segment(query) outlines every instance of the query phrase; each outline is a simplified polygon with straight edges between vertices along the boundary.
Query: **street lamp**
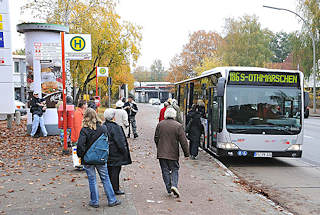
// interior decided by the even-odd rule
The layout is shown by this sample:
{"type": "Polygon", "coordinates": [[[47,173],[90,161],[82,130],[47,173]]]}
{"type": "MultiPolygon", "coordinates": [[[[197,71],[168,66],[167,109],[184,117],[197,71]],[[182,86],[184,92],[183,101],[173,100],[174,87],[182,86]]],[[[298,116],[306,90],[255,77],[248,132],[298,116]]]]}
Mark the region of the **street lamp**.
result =
{"type": "Polygon", "coordinates": [[[271,9],[280,10],[286,11],[292,13],[300,18],[304,23],[307,27],[310,33],[311,39],[312,39],[313,53],[313,76],[314,80],[313,87],[313,112],[316,113],[316,62],[315,45],[315,40],[314,36],[312,32],[311,26],[307,23],[307,21],[298,14],[295,12],[288,9],[282,8],[273,7],[269,6],[263,5],[263,7],[271,9]]]}

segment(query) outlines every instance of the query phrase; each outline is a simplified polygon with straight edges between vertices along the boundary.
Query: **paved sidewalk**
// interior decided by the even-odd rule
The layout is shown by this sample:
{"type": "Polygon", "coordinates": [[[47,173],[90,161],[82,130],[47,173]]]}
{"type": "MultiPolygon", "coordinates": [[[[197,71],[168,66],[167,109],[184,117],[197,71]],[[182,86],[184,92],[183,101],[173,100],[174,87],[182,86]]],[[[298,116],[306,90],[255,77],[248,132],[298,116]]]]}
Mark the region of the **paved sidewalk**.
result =
{"type": "Polygon", "coordinates": [[[109,209],[101,184],[99,185],[100,199],[100,208],[94,209],[88,206],[89,196],[88,184],[85,172],[73,170],[71,156],[61,157],[61,149],[56,137],[32,139],[25,134],[25,128],[21,126],[15,126],[14,131],[9,131],[0,124],[0,214],[20,215],[35,214],[88,214],[141,215],[170,214],[174,215],[195,214],[217,214],[221,215],[244,214],[283,214],[280,209],[275,208],[258,195],[250,192],[233,180],[224,169],[220,168],[211,156],[201,150],[198,160],[186,160],[181,157],[180,166],[179,190],[182,196],[178,199],[167,195],[162,179],[159,165],[156,156],[156,151],[153,139],[154,130],[157,124],[158,108],[150,105],[138,104],[140,112],[137,116],[137,122],[139,135],[138,139],[129,139],[133,164],[123,167],[121,174],[121,187],[127,194],[119,197],[122,201],[122,205],[109,209]]]}

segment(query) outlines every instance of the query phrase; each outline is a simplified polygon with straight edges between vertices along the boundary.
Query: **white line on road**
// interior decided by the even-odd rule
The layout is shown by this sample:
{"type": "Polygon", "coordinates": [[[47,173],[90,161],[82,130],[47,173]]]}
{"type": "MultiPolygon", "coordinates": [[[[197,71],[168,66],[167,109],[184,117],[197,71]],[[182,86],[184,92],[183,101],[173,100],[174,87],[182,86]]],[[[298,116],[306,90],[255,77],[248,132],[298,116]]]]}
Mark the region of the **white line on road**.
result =
{"type": "Polygon", "coordinates": [[[305,135],[303,136],[306,138],[308,138],[312,139],[313,137],[305,135]]]}

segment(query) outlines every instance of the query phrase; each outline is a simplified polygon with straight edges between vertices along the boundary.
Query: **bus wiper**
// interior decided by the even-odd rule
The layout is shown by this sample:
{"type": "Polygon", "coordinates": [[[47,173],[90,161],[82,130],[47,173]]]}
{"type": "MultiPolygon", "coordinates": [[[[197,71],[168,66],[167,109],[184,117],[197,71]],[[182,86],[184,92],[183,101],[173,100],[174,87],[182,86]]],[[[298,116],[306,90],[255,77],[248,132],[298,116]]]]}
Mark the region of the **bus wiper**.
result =
{"type": "Polygon", "coordinates": [[[249,129],[229,129],[232,130],[233,133],[244,133],[248,132],[249,129]]]}
{"type": "Polygon", "coordinates": [[[278,131],[284,131],[288,133],[286,134],[294,134],[296,133],[290,130],[288,129],[290,128],[287,128],[283,127],[285,128],[280,129],[282,128],[277,128],[278,131]]]}

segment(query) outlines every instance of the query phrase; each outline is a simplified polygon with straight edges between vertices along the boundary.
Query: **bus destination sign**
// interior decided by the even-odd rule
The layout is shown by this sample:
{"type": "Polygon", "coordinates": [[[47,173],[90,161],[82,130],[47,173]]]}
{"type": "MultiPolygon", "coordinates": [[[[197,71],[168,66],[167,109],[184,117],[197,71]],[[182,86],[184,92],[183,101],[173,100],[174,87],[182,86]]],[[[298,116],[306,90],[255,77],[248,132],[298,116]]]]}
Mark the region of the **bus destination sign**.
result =
{"type": "Polygon", "coordinates": [[[295,87],[299,87],[300,85],[300,81],[299,74],[297,73],[272,72],[252,71],[230,71],[229,74],[228,80],[228,84],[235,85],[248,85],[269,86],[280,86],[295,87]]]}

